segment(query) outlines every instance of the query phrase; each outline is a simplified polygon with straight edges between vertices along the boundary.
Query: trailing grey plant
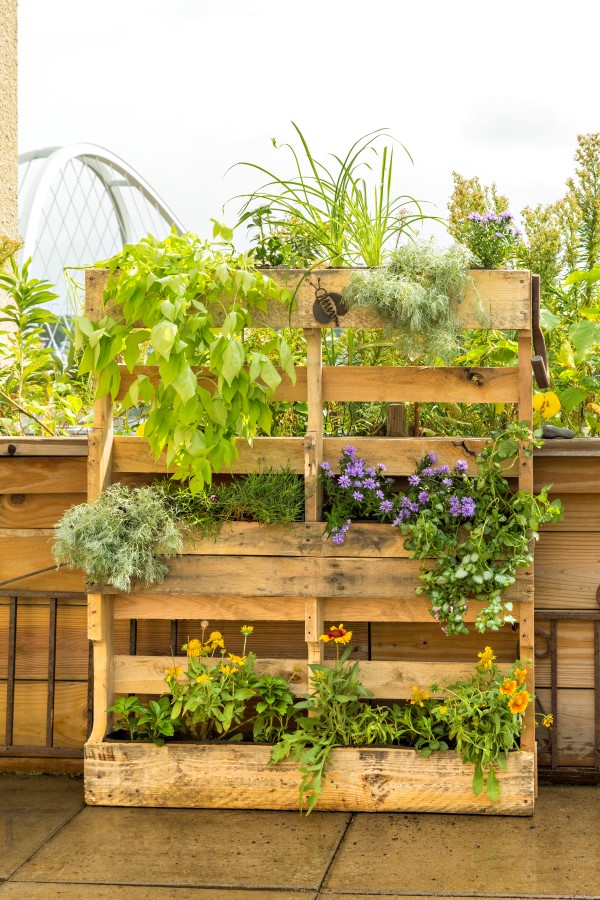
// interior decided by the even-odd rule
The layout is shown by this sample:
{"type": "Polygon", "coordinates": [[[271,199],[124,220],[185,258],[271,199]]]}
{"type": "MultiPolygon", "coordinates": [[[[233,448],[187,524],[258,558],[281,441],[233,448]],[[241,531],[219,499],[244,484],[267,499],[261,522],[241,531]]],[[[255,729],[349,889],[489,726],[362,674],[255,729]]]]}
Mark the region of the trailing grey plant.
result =
{"type": "Polygon", "coordinates": [[[109,584],[120,591],[129,592],[132,578],[143,579],[148,586],[163,581],[168,569],[159,557],[171,557],[180,553],[183,547],[183,538],[176,519],[169,511],[156,490],[147,486],[130,489],[118,483],[107,488],[94,503],[77,505],[66,511],[58,524],[53,549],[56,564],[65,564],[70,568],[81,568],[90,583],[109,584]]]}
{"type": "Polygon", "coordinates": [[[456,245],[446,250],[439,250],[432,241],[408,242],[394,252],[385,266],[369,271],[353,273],[349,285],[343,290],[343,299],[350,308],[361,307],[370,309],[381,321],[402,353],[410,360],[453,359],[460,348],[460,325],[452,309],[452,300],[461,301],[468,287],[472,287],[473,283],[468,271],[469,255],[465,248],[456,245]]]}

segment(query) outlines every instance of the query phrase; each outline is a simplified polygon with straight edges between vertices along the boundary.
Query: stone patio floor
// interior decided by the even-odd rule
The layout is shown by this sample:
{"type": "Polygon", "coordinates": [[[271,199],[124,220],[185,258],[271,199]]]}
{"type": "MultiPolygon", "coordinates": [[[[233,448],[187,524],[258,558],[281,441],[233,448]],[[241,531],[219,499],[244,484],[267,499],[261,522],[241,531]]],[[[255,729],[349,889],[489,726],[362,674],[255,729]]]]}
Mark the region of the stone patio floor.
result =
{"type": "Polygon", "coordinates": [[[306,820],[294,812],[107,808],[84,806],[82,779],[73,777],[0,775],[0,900],[45,898],[155,900],[301,900],[366,900],[373,897],[412,900],[425,897],[557,900],[561,898],[600,898],[600,787],[541,786],[534,818],[435,815],[314,813],[306,820]]]}

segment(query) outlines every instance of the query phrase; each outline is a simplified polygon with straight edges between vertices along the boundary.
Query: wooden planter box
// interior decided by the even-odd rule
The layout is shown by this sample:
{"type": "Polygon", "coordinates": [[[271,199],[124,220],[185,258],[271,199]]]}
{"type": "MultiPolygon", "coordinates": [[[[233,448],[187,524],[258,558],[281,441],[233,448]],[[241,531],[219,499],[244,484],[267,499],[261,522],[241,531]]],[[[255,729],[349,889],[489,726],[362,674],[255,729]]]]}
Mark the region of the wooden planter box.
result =
{"type": "MultiPolygon", "coordinates": [[[[135,743],[106,742],[87,744],[85,750],[85,800],[93,805],[298,810],[300,776],[296,763],[288,761],[272,766],[268,765],[271,749],[269,745],[221,744],[217,745],[167,744],[162,747],[135,743]]],[[[534,753],[516,752],[510,754],[507,771],[500,772],[501,795],[498,802],[492,803],[484,792],[476,798],[472,791],[473,766],[463,764],[454,752],[439,752],[425,758],[409,748],[335,748],[316,809],[356,812],[436,812],[517,815],[532,815],[534,800],[534,753]]]]}
{"type": "MultiPolygon", "coordinates": [[[[285,675],[299,694],[306,690],[309,664],[324,661],[320,636],[332,622],[430,622],[427,600],[415,595],[421,562],[408,559],[401,534],[387,525],[352,524],[344,546],[324,538],[318,484],[320,462],[336,463],[348,442],[371,464],[384,463],[390,476],[408,476],[424,453],[435,451],[439,465],[465,459],[475,475],[475,458],[484,441],[465,438],[331,438],[323,436],[323,403],[330,400],[515,403],[520,421],[531,419],[531,278],[528,272],[487,272],[474,275],[491,327],[519,330],[519,365],[511,368],[384,368],[324,367],[321,359],[321,328],[313,317],[314,290],[306,279],[298,291],[291,325],[305,329],[308,365],[299,368],[295,387],[284,378],[274,397],[279,401],[306,401],[308,406],[308,429],[304,437],[257,438],[251,448],[240,442],[232,474],[285,465],[306,479],[306,521],[283,530],[245,524],[225,526],[216,542],[206,540],[187,546],[183,555],[167,562],[169,573],[162,585],[135,584],[130,594],[119,594],[107,586],[95,586],[88,598],[89,637],[94,643],[95,673],[94,728],[85,750],[86,801],[99,804],[297,809],[299,774],[294,762],[268,768],[269,747],[258,745],[153,745],[108,743],[104,739],[111,726],[106,710],[117,693],[160,694],[165,690],[164,670],[172,664],[171,657],[118,655],[113,650],[114,623],[120,619],[209,620],[213,628],[227,621],[304,621],[307,651],[304,659],[258,659],[256,670],[285,675]]],[[[498,804],[472,794],[473,767],[463,765],[454,753],[436,753],[426,760],[412,750],[368,748],[336,750],[319,808],[372,811],[426,811],[529,815],[533,811],[535,748],[532,711],[528,712],[520,753],[511,754],[508,772],[500,774],[501,796],[498,804]]],[[[166,459],[155,460],[143,438],[113,436],[111,400],[97,401],[94,431],[90,439],[89,494],[91,500],[112,481],[134,482],[167,473],[166,459]]],[[[455,662],[449,657],[433,664],[367,660],[360,663],[362,682],[377,698],[399,700],[410,696],[412,686],[446,682],[472,674],[474,660],[455,662]]],[[[513,601],[521,656],[533,659],[533,571],[522,571],[508,595],[513,601]]],[[[88,278],[87,312],[94,319],[102,315],[101,291],[106,275],[96,272],[88,278]]],[[[510,472],[522,489],[532,490],[532,461],[522,453],[510,472]]],[[[340,291],[349,273],[337,271],[313,273],[310,280],[332,291],[340,291]]],[[[342,327],[376,327],[377,323],[363,311],[353,311],[339,321],[342,327]]],[[[288,311],[272,305],[257,325],[288,326],[288,311]]],[[[482,327],[469,297],[457,310],[465,328],[482,327]]],[[[280,280],[292,289],[300,274],[280,273],[280,280]]],[[[123,373],[120,397],[136,374],[123,373]]],[[[471,603],[467,621],[475,619],[477,604],[471,603]]],[[[533,692],[532,671],[527,686],[533,692]]]]}

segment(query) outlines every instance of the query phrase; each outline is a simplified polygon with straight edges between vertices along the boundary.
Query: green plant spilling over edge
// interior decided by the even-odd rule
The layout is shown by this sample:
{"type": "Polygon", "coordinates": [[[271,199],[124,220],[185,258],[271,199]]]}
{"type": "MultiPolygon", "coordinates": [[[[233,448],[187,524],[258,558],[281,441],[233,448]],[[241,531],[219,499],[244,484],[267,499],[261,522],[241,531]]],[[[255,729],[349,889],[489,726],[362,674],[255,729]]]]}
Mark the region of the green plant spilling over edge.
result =
{"type": "Polygon", "coordinates": [[[95,502],[77,505],[66,510],[57,526],[53,550],[56,562],[83,570],[89,583],[109,584],[124,592],[131,590],[131,578],[143,579],[147,585],[163,582],[168,570],[159,557],[170,557],[183,552],[183,538],[206,537],[216,539],[223,524],[228,521],[249,521],[285,527],[302,517],[304,505],[304,485],[302,480],[288,469],[251,473],[234,481],[194,493],[185,485],[167,480],[152,485],[132,489],[120,484],[109,486],[95,502]]]}
{"type": "MultiPolygon", "coordinates": [[[[377,266],[383,262],[390,241],[397,240],[402,233],[411,233],[415,224],[431,217],[424,214],[419,203],[411,196],[393,195],[392,185],[394,146],[384,146],[380,153],[375,145],[385,134],[385,129],[378,129],[356,140],[343,159],[331,153],[333,164],[328,166],[315,159],[304,136],[297,125],[291,122],[301,143],[299,150],[287,143],[280,146],[291,153],[297,174],[290,178],[281,177],[264,167],[248,162],[237,163],[257,171],[268,178],[268,182],[250,194],[240,195],[245,200],[238,225],[248,221],[258,229],[258,255],[264,261],[291,263],[298,254],[305,260],[308,255],[334,267],[358,264],[377,266]],[[372,198],[365,174],[375,170],[372,198]],[[285,241],[291,238],[291,245],[286,252],[285,241]],[[265,234],[265,224],[271,231],[265,234]]],[[[403,145],[399,144],[411,161],[410,155],[403,145]]]]}
{"type": "MultiPolygon", "coordinates": [[[[168,693],[145,705],[135,696],[117,698],[108,711],[115,714],[115,725],[127,732],[130,739],[163,745],[165,738],[180,737],[201,741],[241,741],[252,725],[252,739],[258,743],[273,742],[270,764],[276,764],[291,756],[300,766],[299,806],[308,813],[317,805],[332,750],[337,747],[392,746],[412,747],[426,757],[435,751],[453,749],[464,761],[474,766],[473,791],[477,797],[485,786],[490,800],[497,801],[501,792],[495,768],[506,768],[509,751],[517,749],[526,709],[533,698],[526,689],[527,661],[517,660],[504,676],[490,647],[479,653],[474,675],[445,686],[431,685],[427,691],[414,684],[411,699],[403,704],[373,706],[366,702],[373,695],[361,685],[358,661],[350,661],[352,631],[334,625],[319,639],[336,647],[336,662],[310,665],[310,690],[295,702],[289,682],[280,676],[260,675],[255,671],[256,654],[247,651],[247,640],[254,630],[252,625],[242,625],[243,645],[240,655],[227,651],[222,633],[214,630],[205,638],[209,622],[203,620],[201,639],[191,638],[183,647],[187,657],[186,671],[176,662],[164,672],[168,693]]],[[[543,724],[550,728],[553,716],[543,716],[543,724]]]]}
{"type": "Polygon", "coordinates": [[[371,310],[394,336],[394,341],[400,351],[410,359],[453,359],[458,351],[461,328],[451,306],[451,300],[461,301],[468,287],[473,287],[473,282],[468,270],[469,257],[467,251],[458,245],[443,251],[437,249],[432,241],[407,242],[395,251],[386,265],[372,271],[353,273],[349,285],[343,290],[343,299],[349,307],[365,307],[371,310]]]}
{"type": "Polygon", "coordinates": [[[409,490],[392,497],[383,491],[379,476],[374,477],[352,445],[344,448],[337,475],[326,463],[320,468],[325,496],[332,508],[326,513],[328,523],[326,531],[335,543],[343,543],[352,515],[390,521],[406,535],[405,548],[411,551],[411,558],[432,560],[431,568],[421,568],[419,592],[425,592],[430,602],[431,613],[446,635],[469,633],[464,621],[470,599],[486,603],[475,619],[476,631],[497,630],[504,624],[513,622],[511,602],[502,600],[505,589],[515,583],[517,568],[528,566],[533,560],[530,542],[537,539],[539,526],[562,517],[562,506],[559,500],[548,500],[549,486],[545,486],[537,497],[526,491],[512,492],[503,472],[503,464],[516,456],[521,442],[527,455],[531,454],[534,443],[529,426],[513,425],[495,435],[477,457],[478,474],[474,477],[467,476],[468,464],[460,459],[452,470],[446,465],[435,466],[436,456],[430,452],[417,465],[415,473],[408,478],[409,490]]]}
{"type": "MultiPolygon", "coordinates": [[[[252,310],[266,310],[268,299],[282,300],[282,292],[264,275],[255,270],[251,257],[233,252],[232,245],[203,242],[196,236],[171,234],[161,242],[150,236],[134,245],[129,244],[113,258],[96,265],[109,268],[110,275],[103,300],[116,306],[123,322],[107,315],[97,323],[80,316],[76,321],[76,348],[83,351],[81,372],[93,372],[98,378],[96,397],[117,396],[121,380],[117,360],[122,358],[131,372],[139,359],[142,345],[149,344],[148,365],[158,365],[159,384],[138,373],[122,403],[125,409],[144,403],[149,409],[143,432],[157,458],[166,447],[168,467],[176,467],[176,479],[189,479],[192,492],[211,482],[212,473],[230,464],[236,453],[236,437],[251,440],[259,428],[269,434],[273,417],[267,401],[282,379],[267,354],[276,351],[285,374],[296,381],[291,351],[282,335],[274,332],[271,345],[247,353],[243,340],[244,330],[252,325],[252,310]],[[223,312],[223,324],[218,328],[214,317],[217,309],[223,312]]],[[[215,237],[231,241],[231,231],[215,223],[215,237]]]]}

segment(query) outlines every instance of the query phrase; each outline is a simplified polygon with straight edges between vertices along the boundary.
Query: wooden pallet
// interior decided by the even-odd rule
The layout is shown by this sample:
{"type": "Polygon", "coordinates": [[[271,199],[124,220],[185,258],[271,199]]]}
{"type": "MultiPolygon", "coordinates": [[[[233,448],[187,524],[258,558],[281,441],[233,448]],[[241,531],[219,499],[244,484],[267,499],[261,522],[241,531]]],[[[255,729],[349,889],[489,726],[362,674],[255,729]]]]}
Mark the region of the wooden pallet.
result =
{"type": "MultiPolygon", "coordinates": [[[[387,525],[352,525],[346,543],[339,547],[324,539],[317,473],[322,460],[335,464],[348,440],[323,437],[323,403],[330,400],[515,403],[522,421],[531,421],[531,277],[529,272],[473,272],[490,327],[518,330],[518,366],[501,368],[323,367],[320,326],[313,317],[314,290],[305,278],[296,295],[291,325],[304,328],[308,365],[299,369],[295,387],[284,377],[275,397],[283,401],[302,400],[308,403],[308,427],[305,437],[256,439],[252,448],[240,443],[233,474],[289,464],[294,472],[305,475],[307,521],[285,531],[244,524],[225,526],[218,539],[188,545],[183,555],[167,562],[170,571],[164,583],[150,587],[138,584],[126,595],[98,585],[88,597],[89,636],[95,645],[94,728],[85,750],[86,802],[120,805],[242,806],[279,809],[297,807],[298,771],[293,765],[267,769],[268,748],[258,746],[128,745],[104,742],[110,723],[106,710],[117,693],[162,693],[169,658],[124,656],[113,653],[114,624],[123,619],[209,619],[212,628],[225,621],[304,621],[307,652],[305,659],[260,661],[263,671],[294,675],[294,690],[306,690],[308,663],[323,662],[324,652],[319,637],[332,622],[430,622],[427,603],[414,594],[420,562],[408,560],[401,536],[387,525]],[[240,778],[246,787],[235,793],[240,778]]],[[[413,752],[396,748],[337,750],[319,809],[390,810],[532,814],[535,789],[533,712],[528,710],[520,752],[511,754],[508,772],[500,774],[501,798],[497,804],[471,794],[472,769],[452,754],[433,754],[427,761],[413,752]]],[[[94,499],[112,480],[168,473],[164,457],[156,461],[143,438],[113,436],[111,400],[97,400],[89,456],[89,499],[94,499]]],[[[458,438],[357,438],[350,441],[370,464],[385,463],[391,476],[408,476],[424,453],[435,451],[439,463],[453,464],[463,457],[475,473],[475,458],[483,441],[458,438]]],[[[400,699],[410,696],[412,685],[464,677],[473,667],[447,660],[432,665],[380,660],[361,662],[362,680],[377,698],[400,699]]],[[[510,592],[515,608],[521,657],[533,659],[533,571],[522,571],[510,592]]],[[[107,273],[95,271],[87,274],[87,314],[96,320],[104,314],[101,297],[107,273]]],[[[522,453],[507,473],[525,490],[533,490],[532,461],[522,453]]],[[[456,308],[464,327],[481,327],[481,316],[473,295],[456,308]]],[[[349,270],[326,270],[309,278],[339,292],[349,277],[349,270]]],[[[268,314],[256,318],[256,325],[288,326],[288,311],[271,303],[268,314]]],[[[342,327],[376,327],[377,323],[366,311],[352,311],[339,321],[342,327]]],[[[302,274],[273,272],[278,281],[294,289],[302,274]]],[[[134,375],[123,373],[122,397],[134,375]]],[[[533,670],[529,670],[527,688],[533,693],[533,670]]],[[[473,621],[478,607],[472,603],[468,618],[473,621]]],[[[151,378],[157,374],[145,366],[143,372],[151,378]]]]}

